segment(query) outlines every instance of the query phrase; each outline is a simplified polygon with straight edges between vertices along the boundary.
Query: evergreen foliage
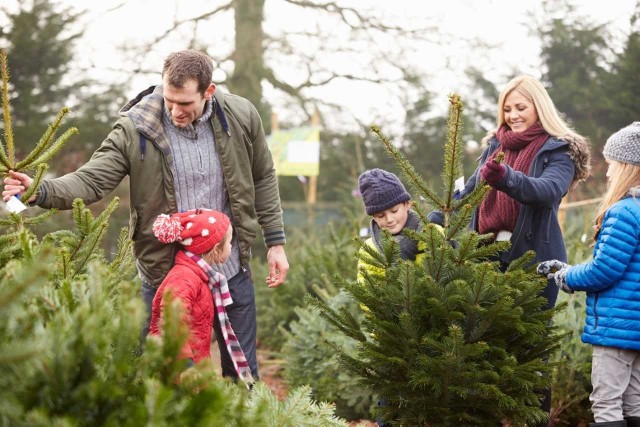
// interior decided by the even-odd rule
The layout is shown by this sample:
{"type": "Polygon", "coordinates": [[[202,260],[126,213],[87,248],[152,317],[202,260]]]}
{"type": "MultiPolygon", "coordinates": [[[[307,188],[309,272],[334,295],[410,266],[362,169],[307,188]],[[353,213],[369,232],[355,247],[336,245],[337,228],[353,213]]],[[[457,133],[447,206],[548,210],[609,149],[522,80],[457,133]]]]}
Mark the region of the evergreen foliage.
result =
{"type": "Polygon", "coordinates": [[[20,230],[21,251],[5,265],[0,278],[0,347],[0,382],[1,386],[0,425],[151,425],[299,426],[303,425],[342,426],[346,424],[333,414],[334,406],[312,402],[309,388],[297,388],[283,401],[278,401],[264,384],[258,384],[250,393],[244,388],[217,377],[212,366],[205,364],[184,372],[185,364],[177,358],[187,333],[178,321],[182,313],[176,300],[167,308],[163,338],[147,338],[144,354],[138,355],[140,326],[145,313],[135,282],[135,270],[130,262],[130,242],[124,236],[115,261],[107,265],[94,238],[78,238],[91,230],[100,230],[106,225],[107,215],[91,220],[89,211],[76,201],[73,217],[88,219],[77,223],[84,229],[73,232],[77,239],[46,236],[40,244],[25,230],[20,230]],[[74,274],[63,274],[59,259],[66,258],[74,274]]]}
{"type": "Polygon", "coordinates": [[[557,309],[543,310],[547,302],[539,295],[547,283],[534,272],[533,254],[529,253],[514,262],[503,273],[495,258],[499,251],[507,249],[508,243],[491,243],[488,238],[466,229],[470,216],[489,187],[481,186],[460,201],[453,198],[454,182],[461,170],[461,130],[462,104],[457,95],[451,95],[445,154],[442,195],[432,191],[401,154],[377,128],[373,128],[402,171],[405,179],[420,196],[445,214],[445,236],[426,221],[422,206],[417,208],[424,222],[422,231],[406,234],[426,244],[425,260],[421,266],[399,259],[399,247],[394,239],[384,238],[380,254],[363,246],[377,267],[384,269],[385,277],[364,273],[364,284],[338,277],[337,281],[355,301],[369,308],[361,321],[345,308],[335,310],[318,298],[309,298],[309,302],[339,331],[358,342],[355,357],[334,343],[330,343],[344,367],[355,374],[372,390],[377,392],[390,404],[379,409],[383,419],[393,424],[419,426],[494,426],[504,419],[518,425],[545,420],[545,414],[540,408],[541,390],[549,386],[552,364],[544,363],[560,342],[560,333],[550,322],[557,309]]]}
{"type": "Polygon", "coordinates": [[[552,360],[557,364],[553,374],[553,400],[551,418],[555,425],[562,425],[575,426],[588,424],[593,418],[589,396],[592,390],[590,378],[591,370],[591,346],[583,343],[580,337],[583,329],[586,304],[586,293],[578,293],[570,295],[561,293],[559,301],[568,303],[568,308],[554,318],[554,322],[557,326],[570,332],[572,336],[564,340],[558,352],[554,354],[552,360]]]}
{"type": "MultiPolygon", "coordinates": [[[[297,319],[296,309],[304,306],[304,298],[306,294],[318,295],[325,294],[332,296],[338,293],[338,289],[333,282],[333,276],[338,275],[355,278],[356,272],[356,264],[355,251],[350,238],[353,230],[357,228],[352,221],[342,223],[333,223],[326,227],[325,234],[311,232],[303,235],[302,233],[290,236],[287,246],[289,263],[296,268],[291,269],[287,277],[286,286],[279,287],[276,292],[264,286],[256,285],[256,302],[258,309],[258,336],[260,343],[277,351],[281,349],[288,337],[286,331],[290,331],[290,324],[297,319]]],[[[267,265],[254,258],[252,262],[252,274],[257,283],[261,283],[259,278],[267,277],[267,265]]]]}
{"type": "MultiPolygon", "coordinates": [[[[177,358],[188,333],[180,320],[184,314],[178,301],[170,303],[165,312],[162,337],[146,338],[144,352],[140,354],[140,329],[146,313],[138,289],[127,230],[122,229],[113,262],[108,263],[100,247],[108,226],[108,219],[118,203],[116,198],[95,218],[80,199],[73,202],[74,230],[62,230],[47,234],[40,242],[30,229],[30,225],[42,223],[52,212],[31,218],[13,214],[1,219],[0,256],[0,426],[188,425],[263,426],[345,426],[344,422],[333,415],[333,405],[312,402],[308,388],[295,389],[284,401],[278,401],[262,383],[249,392],[243,387],[217,377],[211,364],[202,363],[185,371],[185,362],[177,358]]],[[[17,168],[14,156],[8,93],[8,75],[5,52],[2,52],[2,70],[5,137],[1,152],[2,172],[17,168]]],[[[26,170],[35,164],[42,168],[67,139],[63,136],[51,143],[61,120],[56,120],[23,165],[26,170]]],[[[38,178],[32,188],[37,188],[38,178]]]]}
{"type": "Polygon", "coordinates": [[[60,3],[46,0],[34,0],[29,2],[18,2],[18,8],[10,12],[10,7],[0,10],[7,25],[0,33],[0,38],[8,53],[12,58],[12,68],[14,76],[12,82],[14,89],[20,96],[14,96],[12,102],[15,108],[15,123],[16,151],[25,154],[38,139],[41,125],[51,121],[67,102],[74,88],[69,72],[73,63],[73,47],[80,34],[69,30],[77,27],[78,16],[68,8],[61,7],[60,3]]]}
{"type": "Polygon", "coordinates": [[[0,68],[2,80],[2,101],[4,128],[4,140],[0,140],[0,174],[5,175],[9,170],[18,171],[36,170],[31,187],[20,197],[26,201],[35,193],[42,179],[47,168],[47,163],[64,145],[73,134],[77,133],[77,128],[67,129],[63,134],[56,138],[56,134],[65,116],[68,112],[68,108],[62,108],[53,122],[46,130],[33,150],[21,161],[16,161],[11,109],[8,87],[9,83],[9,72],[6,52],[3,48],[0,52],[0,68]]]}
{"type": "MultiPolygon", "coordinates": [[[[374,404],[373,393],[362,385],[357,377],[340,365],[334,351],[322,343],[329,341],[340,347],[347,354],[354,357],[357,342],[337,332],[314,310],[308,307],[299,307],[294,309],[298,319],[290,324],[290,331],[285,331],[286,341],[282,349],[283,373],[288,384],[295,387],[307,384],[311,387],[314,398],[318,400],[334,402],[336,406],[336,414],[347,419],[360,419],[368,417],[374,404]]],[[[356,316],[361,316],[357,306],[350,297],[342,291],[336,295],[325,294],[319,295],[331,308],[345,307],[356,316]]]]}
{"type": "MultiPolygon", "coordinates": [[[[585,321],[586,305],[586,294],[581,292],[569,295],[561,292],[558,297],[558,302],[567,304],[568,308],[557,314],[552,321],[561,329],[571,335],[563,340],[559,349],[550,359],[556,364],[553,372],[552,401],[551,419],[554,425],[576,426],[585,425],[592,420],[591,406],[589,395],[592,389],[590,378],[591,372],[591,345],[582,343],[581,338],[585,321]]],[[[588,243],[581,240],[580,233],[588,231],[578,229],[575,238],[567,239],[567,249],[572,265],[587,261],[591,257],[592,249],[588,243]]]]}

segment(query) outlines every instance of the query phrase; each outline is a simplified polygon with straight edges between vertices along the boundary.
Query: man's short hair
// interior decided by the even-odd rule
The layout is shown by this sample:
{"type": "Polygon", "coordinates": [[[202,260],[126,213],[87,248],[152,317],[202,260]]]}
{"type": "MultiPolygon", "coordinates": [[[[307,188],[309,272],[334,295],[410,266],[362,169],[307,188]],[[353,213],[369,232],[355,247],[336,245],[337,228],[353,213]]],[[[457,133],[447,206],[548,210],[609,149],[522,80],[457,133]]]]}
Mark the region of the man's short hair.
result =
{"type": "Polygon", "coordinates": [[[179,88],[184,87],[187,81],[194,80],[197,82],[199,92],[202,93],[208,88],[212,81],[213,67],[213,60],[207,55],[199,51],[193,50],[181,50],[183,51],[174,52],[167,56],[165,60],[162,75],[163,79],[166,78],[169,85],[179,88]]]}

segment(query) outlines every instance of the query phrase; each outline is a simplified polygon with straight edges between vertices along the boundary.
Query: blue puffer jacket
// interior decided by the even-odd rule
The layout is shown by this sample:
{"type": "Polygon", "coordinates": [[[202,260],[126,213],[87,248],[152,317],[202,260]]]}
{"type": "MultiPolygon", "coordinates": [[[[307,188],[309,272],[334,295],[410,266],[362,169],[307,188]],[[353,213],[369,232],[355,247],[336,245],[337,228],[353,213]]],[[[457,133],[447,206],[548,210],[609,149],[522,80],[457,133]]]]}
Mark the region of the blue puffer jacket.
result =
{"type": "Polygon", "coordinates": [[[574,266],[569,269],[566,276],[567,285],[574,290],[587,292],[586,324],[582,336],[583,342],[601,346],[606,346],[640,351],[640,200],[633,197],[628,197],[613,205],[606,213],[594,249],[592,262],[574,266]]]}

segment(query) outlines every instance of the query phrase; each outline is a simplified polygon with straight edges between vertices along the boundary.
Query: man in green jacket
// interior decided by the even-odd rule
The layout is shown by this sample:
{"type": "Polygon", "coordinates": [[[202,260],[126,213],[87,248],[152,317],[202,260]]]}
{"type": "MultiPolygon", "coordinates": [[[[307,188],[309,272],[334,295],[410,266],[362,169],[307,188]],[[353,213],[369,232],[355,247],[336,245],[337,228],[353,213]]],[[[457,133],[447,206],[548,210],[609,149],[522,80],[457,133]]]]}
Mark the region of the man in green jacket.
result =
{"type": "MultiPolygon", "coordinates": [[[[76,171],[57,178],[44,180],[36,195],[30,201],[44,208],[70,209],[75,198],[82,198],[87,205],[106,197],[128,175],[130,179],[131,208],[129,225],[138,272],[142,280],[142,295],[149,309],[156,290],[170,269],[176,248],[160,243],[153,234],[152,225],[158,215],[200,208],[209,208],[224,212],[232,219],[233,227],[232,253],[228,261],[215,267],[228,278],[233,304],[226,309],[254,376],[258,380],[256,353],[256,315],[253,283],[248,269],[256,222],[261,226],[268,253],[269,276],[266,280],[269,287],[277,287],[285,281],[289,266],[284,249],[285,239],[280,201],[275,171],[258,112],[248,100],[234,95],[221,93],[212,82],[213,60],[208,56],[193,49],[171,53],[165,60],[162,75],[162,85],[150,87],[124,106],[113,129],[88,162],[76,171]]],[[[11,171],[9,177],[4,179],[3,201],[25,191],[33,182],[29,176],[11,171]]],[[[223,347],[221,352],[223,375],[235,376],[232,362],[223,347]]],[[[219,325],[215,327],[219,345],[224,345],[219,325]]],[[[148,320],[142,334],[148,330],[148,320]]]]}

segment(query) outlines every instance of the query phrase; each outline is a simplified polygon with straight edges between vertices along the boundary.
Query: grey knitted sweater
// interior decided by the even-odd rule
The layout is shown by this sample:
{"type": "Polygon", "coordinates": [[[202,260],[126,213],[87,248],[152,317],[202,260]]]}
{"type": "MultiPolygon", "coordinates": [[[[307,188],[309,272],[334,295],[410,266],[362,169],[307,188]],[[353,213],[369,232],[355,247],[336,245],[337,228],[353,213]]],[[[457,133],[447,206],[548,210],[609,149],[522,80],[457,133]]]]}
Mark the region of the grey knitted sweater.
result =
{"type": "MultiPolygon", "coordinates": [[[[178,210],[183,211],[200,208],[207,208],[224,212],[233,221],[228,194],[223,173],[216,149],[214,133],[210,122],[210,118],[213,111],[213,101],[207,103],[202,116],[188,127],[179,128],[174,125],[166,108],[163,115],[163,125],[169,140],[174,162],[172,166],[175,183],[175,190],[178,210]]],[[[235,231],[232,240],[232,254],[224,264],[212,265],[214,269],[229,278],[235,276],[239,271],[241,266],[239,248],[235,231]]]]}

